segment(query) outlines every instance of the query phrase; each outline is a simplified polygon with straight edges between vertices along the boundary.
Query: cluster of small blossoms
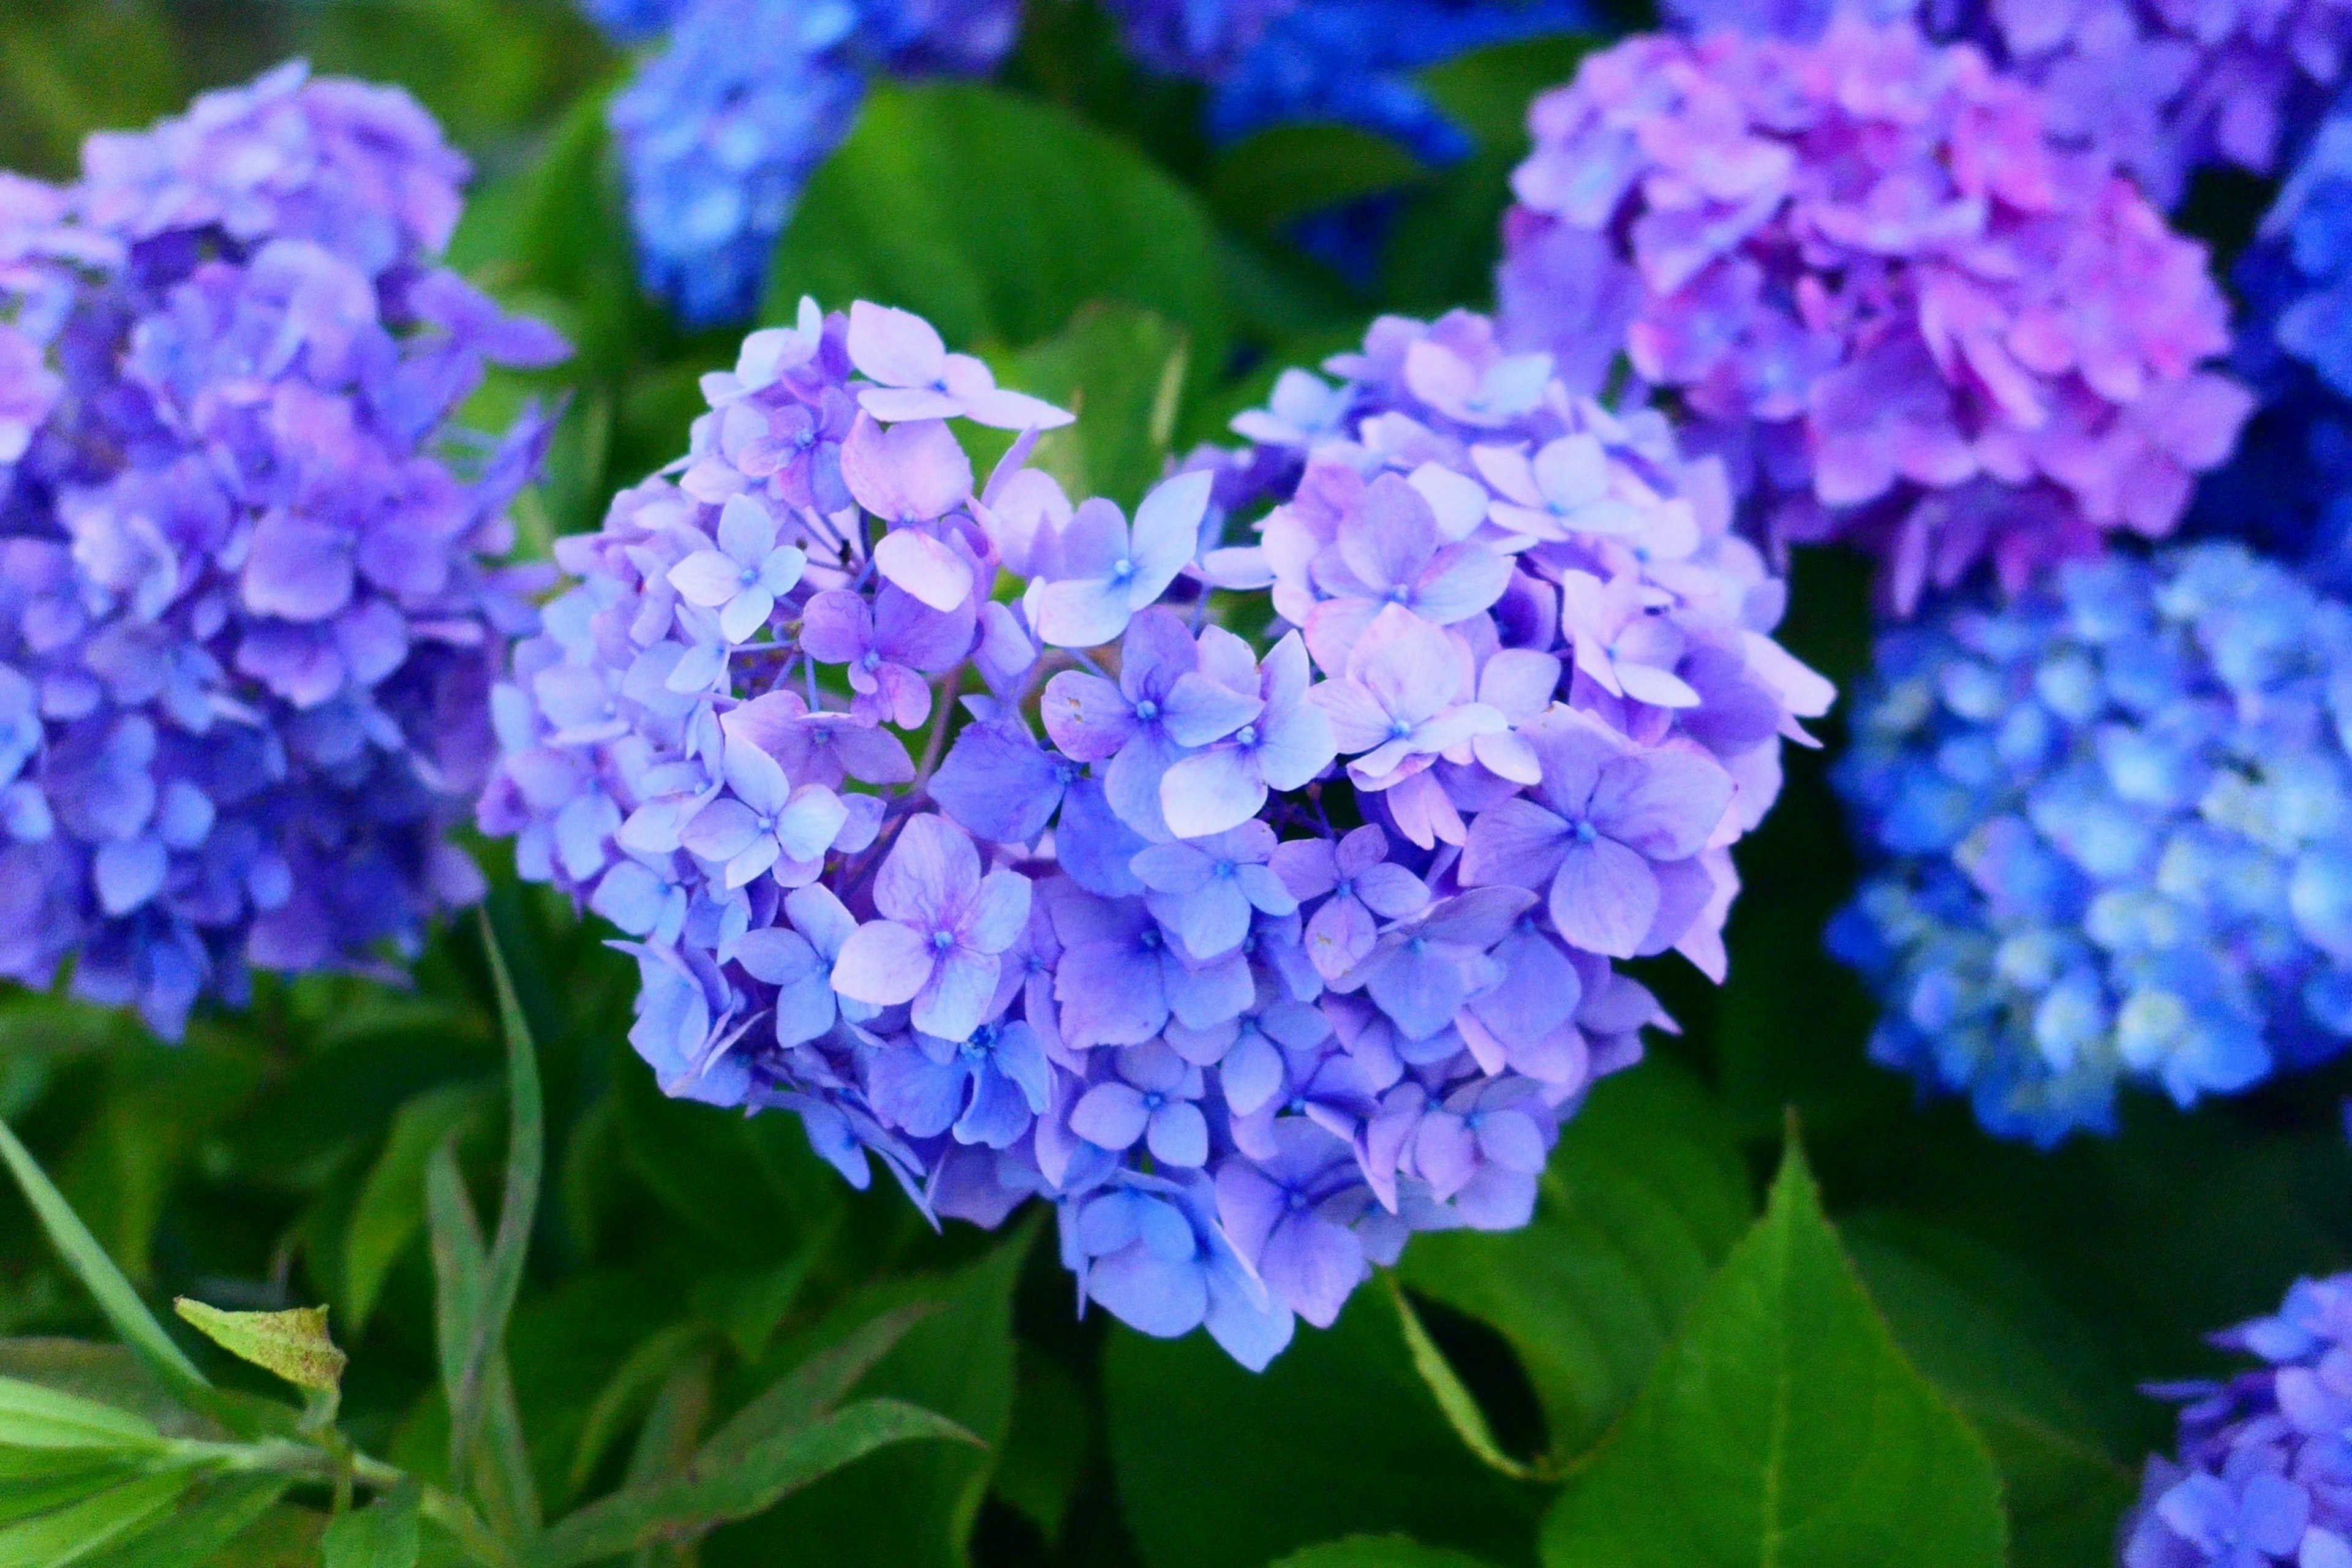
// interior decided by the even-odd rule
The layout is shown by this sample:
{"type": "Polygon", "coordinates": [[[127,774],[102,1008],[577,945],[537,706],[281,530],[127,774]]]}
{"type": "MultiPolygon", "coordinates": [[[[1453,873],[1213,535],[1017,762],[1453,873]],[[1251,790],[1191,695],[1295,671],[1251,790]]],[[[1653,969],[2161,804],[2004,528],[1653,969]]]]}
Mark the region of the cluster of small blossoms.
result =
{"type": "Polygon", "coordinates": [[[2235,458],[2200,489],[2197,521],[2206,531],[2250,539],[2298,566],[2307,578],[2336,593],[2352,589],[2352,104],[2343,104],[2323,121],[2235,271],[2244,308],[2234,366],[2261,400],[2235,458]]]}
{"type": "Polygon", "coordinates": [[[93,136],[70,189],[0,184],[0,971],[44,985],[68,957],[79,994],[138,1007],[157,1032],[176,1036],[199,996],[240,997],[248,968],[366,967],[385,946],[413,952],[431,914],[476,895],[479,873],[446,838],[492,761],[487,700],[510,637],[531,624],[530,581],[493,564],[511,545],[506,506],[534,468],[545,424],[527,416],[502,442],[458,441],[444,422],[491,364],[545,365],[567,351],[543,325],[509,317],[435,259],[458,216],[465,166],[422,110],[398,90],[309,76],[296,63],[139,133],[93,136]]]}
{"type": "Polygon", "coordinates": [[[1999,610],[1959,604],[1883,637],[1837,780],[1877,867],[1831,931],[1832,950],[1864,973],[1886,1007],[1871,1054],[1938,1090],[1967,1094],[1988,1129],[2049,1145],[2078,1129],[2108,1130],[2119,1080],[2159,1086],[2182,1106],[2338,1051],[2352,1035],[2352,772],[2346,739],[2352,714],[2352,611],[2233,543],[2185,546],[2151,563],[2119,556],[2060,567],[2052,581],[1999,610]]]}
{"type": "Polygon", "coordinates": [[[1168,75],[1216,82],[1225,78],[1256,48],[1271,25],[1298,7],[1303,0],[1107,0],[1107,9],[1118,20],[1127,47],[1150,69],[1168,75]]]}
{"type": "Polygon", "coordinates": [[[977,75],[992,70],[1012,47],[1019,17],[1018,0],[682,0],[669,6],[601,5],[591,12],[625,41],[667,26],[667,40],[610,105],[609,119],[626,170],[630,214],[644,285],[694,327],[740,321],[754,313],[770,257],[811,174],[850,132],[870,75],[977,75]]]}
{"type": "Polygon", "coordinates": [[[2174,234],[2135,186],[2093,155],[2068,153],[2048,133],[2035,90],[1997,74],[1974,47],[1929,45],[1908,23],[1878,27],[1842,16],[1813,44],[1718,33],[1698,42],[1643,36],[1586,60],[1573,84],[1538,98],[1529,115],[1536,150],[1516,173],[1500,288],[1505,334],[1516,345],[1555,348],[1596,380],[1609,368],[1594,355],[1622,342],[1638,376],[1679,396],[1699,426],[1689,439],[1725,451],[1776,542],[1849,539],[1885,558],[1886,598],[1906,614],[1928,586],[1950,587],[1988,559],[2011,589],[2049,561],[2094,552],[2104,530],[2164,535],[2185,510],[2196,476],[2222,461],[2251,404],[2242,387],[2200,366],[2229,346],[2225,301],[2206,271],[2203,247],[2174,234]]]}
{"type": "Polygon", "coordinates": [[[1081,1295],[1155,1335],[1205,1327],[1242,1362],[1262,1366],[1302,1319],[1328,1325],[1358,1282],[1419,1227],[1524,1224],[1548,1148],[1595,1076],[1634,1060],[1657,1005],[1610,961],[1678,947],[1720,975],[1720,920],[1736,885],[1725,850],[1771,798],[1779,740],[1830,693],[1767,639],[1780,587],[1727,531],[1728,499],[1712,466],[1682,464],[1659,421],[1572,403],[1536,360],[1504,361],[1476,318],[1378,328],[1354,389],[1288,378],[1275,407],[1243,421],[1296,490],[1255,546],[1215,551],[1214,472],[1180,472],[1128,515],[1024,466],[1025,433],[981,486],[947,421],[1034,432],[1067,416],[1006,390],[912,316],[864,304],[751,336],[674,469],[618,498],[603,531],[558,547],[577,584],[555,600],[494,701],[505,755],[481,806],[485,829],[516,835],[524,875],[554,881],[626,931],[644,982],[632,1041],[673,1095],[800,1113],[816,1147],[861,1186],[877,1157],[930,1212],[994,1225],[1028,1195],[1053,1201],[1081,1295]],[[1273,584],[1279,622],[1263,648],[1210,622],[1211,587],[1273,584]]]}
{"type": "Polygon", "coordinates": [[[2122,1528],[2123,1568],[2246,1568],[2287,1562],[2304,1568],[2352,1568],[2352,1274],[2320,1280],[2298,1279],[2274,1316],[2254,1319],[2210,1337],[2217,1346],[2260,1359],[2262,1366],[2227,1379],[2155,1385],[2147,1391],[2182,1405],[2177,1459],[2150,1457],[2139,1502],[2122,1528]]]}
{"type": "Polygon", "coordinates": [[[2344,0],[2105,0],[2044,7],[1954,0],[1670,0],[1664,9],[1677,30],[1693,33],[1728,28],[1806,42],[1819,37],[1839,12],[1851,11],[1874,20],[1913,19],[1937,40],[1970,42],[1984,49],[2005,72],[2041,89],[2053,132],[2071,148],[2095,149],[2130,173],[2161,206],[2175,207],[2199,167],[2224,164],[2265,174],[2304,137],[2342,79],[2352,42],[2352,5],[2344,0]]]}

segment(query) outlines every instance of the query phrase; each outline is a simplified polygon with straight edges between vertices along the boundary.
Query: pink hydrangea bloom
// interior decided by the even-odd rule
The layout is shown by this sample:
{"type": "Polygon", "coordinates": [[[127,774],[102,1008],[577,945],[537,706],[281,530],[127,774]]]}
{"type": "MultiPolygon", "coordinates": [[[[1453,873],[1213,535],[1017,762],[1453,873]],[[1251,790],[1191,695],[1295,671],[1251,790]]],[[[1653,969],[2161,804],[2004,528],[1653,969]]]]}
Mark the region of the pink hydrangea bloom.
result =
{"type": "Polygon", "coordinates": [[[1701,427],[1693,439],[1725,452],[1775,542],[1849,539],[1885,558],[1887,596],[1902,610],[1988,560],[2012,587],[2045,562],[2090,552],[2106,530],[2162,536],[2179,520],[2197,476],[2225,458],[2251,404],[2242,387],[2202,366],[2227,347],[2227,311],[2200,246],[2174,233],[2132,183],[2053,137],[2036,89],[2000,75],[1975,47],[1931,45],[1908,23],[1879,26],[1840,16],[1811,44],[1718,33],[1699,41],[1643,36],[1587,60],[1573,83],[1538,99],[1529,115],[1536,150],[1516,173],[1500,285],[1505,342],[1601,374],[1594,342],[1622,342],[1637,375],[1680,395],[1701,427]]]}

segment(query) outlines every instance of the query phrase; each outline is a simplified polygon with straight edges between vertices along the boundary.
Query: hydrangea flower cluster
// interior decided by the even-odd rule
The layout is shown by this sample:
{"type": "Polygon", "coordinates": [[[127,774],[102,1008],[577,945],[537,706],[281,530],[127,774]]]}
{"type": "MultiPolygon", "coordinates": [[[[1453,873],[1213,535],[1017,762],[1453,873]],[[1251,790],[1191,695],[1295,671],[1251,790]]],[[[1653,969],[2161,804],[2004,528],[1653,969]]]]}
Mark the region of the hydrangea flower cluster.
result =
{"type": "Polygon", "coordinates": [[[1657,1004],[1611,961],[1677,947],[1719,976],[1731,842],[1763,812],[1778,782],[1777,745],[1831,693],[1768,638],[1781,587],[1729,532],[1727,494],[1714,465],[1683,463],[1660,419],[1571,402],[1538,357],[1505,358],[1483,320],[1381,323],[1339,392],[1301,374],[1242,426],[1266,452],[1177,473],[1127,513],[1024,466],[1033,434],[1068,416],[1009,391],[911,315],[864,304],[749,337],[678,465],[618,499],[602,532],[558,546],[573,576],[495,699],[504,756],[481,806],[485,829],[517,835],[523,874],[561,886],[623,929],[644,980],[633,1042],[673,1095],[800,1113],[816,1147],[861,1186],[877,1158],[930,1212],[992,1225],[1033,1194],[1055,1203],[1081,1295],[1155,1335],[1205,1327],[1242,1362],[1263,1366],[1304,1320],[1328,1325],[1362,1276],[1420,1227],[1524,1224],[1546,1152],[1594,1077],[1634,1060],[1657,1004]],[[1286,500],[1255,544],[1217,550],[1215,492],[1278,468],[1286,500]],[[1211,586],[1273,587],[1276,633],[1261,647],[1210,621],[1211,586]],[[982,484],[950,428],[954,418],[1024,432],[982,484]]]}
{"type": "Polygon", "coordinates": [[[2126,1568],[2198,1568],[2292,1562],[2303,1568],[2352,1568],[2352,1362],[2344,1352],[2352,1335],[2352,1274],[2294,1282],[2275,1316],[2254,1319],[2210,1337],[2215,1345],[2259,1359],[2261,1366],[2227,1379],[2155,1385],[2148,1392],[2181,1403],[2178,1458],[2150,1457],[2139,1502],[2124,1525],[2121,1560],[2126,1568]]]}
{"type": "Polygon", "coordinates": [[[1688,34],[1727,28],[1807,42],[1821,36],[1835,15],[1848,11],[1875,21],[1914,20],[1937,40],[1974,42],[2011,76],[2042,90],[2053,132],[2071,147],[2099,150],[2132,174],[2162,207],[2175,207],[2197,168],[2221,163],[2267,174],[2316,120],[2342,77],[2352,41],[2352,6],[2342,0],[2107,0],[2046,7],[1962,0],[1671,0],[1664,8],[1671,24],[1688,34]]]}
{"type": "Polygon", "coordinates": [[[2352,587],[2352,103],[2340,103],[2315,132],[2235,272],[2244,308],[2234,366],[2262,400],[2236,458],[2202,488],[2198,520],[2208,530],[2258,540],[2264,548],[2297,563],[2305,576],[2337,593],[2352,587]]]}
{"type": "Polygon", "coordinates": [[[1107,7],[1118,21],[1127,47],[1150,68],[1163,74],[1213,81],[1221,80],[1256,48],[1270,25],[1297,7],[1301,0],[1107,0],[1107,7]]]}
{"type": "Polygon", "coordinates": [[[2159,1086],[2182,1106],[2338,1051],[2352,1034],[2352,763],[2347,759],[2352,611],[2233,543],[2186,546],[2152,563],[2120,557],[2072,564],[2004,609],[1956,605],[1883,637],[1838,777],[1867,850],[1881,862],[1832,930],[1832,949],[1866,975],[1887,1009],[1871,1046],[1874,1059],[1915,1072],[1927,1089],[1967,1094],[1988,1129],[2050,1145],[2077,1129],[2108,1130],[2119,1080],[2159,1086]]]}
{"type": "Polygon", "coordinates": [[[1516,174],[1500,289],[1506,334],[1515,344],[1555,348],[1595,382],[1622,342],[1639,377],[1676,393],[1706,427],[1692,437],[1728,452],[1776,542],[1849,539],[1884,557],[1887,598],[1906,614],[1928,586],[1951,587],[1987,560],[2012,590],[2046,562],[2095,552],[2104,530],[2164,535],[2187,508],[2195,477],[2222,461],[2251,404],[2242,387],[2200,366],[2228,346],[2226,308],[2198,245],[2173,234],[2131,183],[2053,140],[2034,90],[1997,75],[1974,47],[1930,46],[1907,23],[1877,27],[1840,16],[1817,44],[1716,34],[1701,41],[1641,37],[1586,60],[1573,84],[1538,99],[1529,114],[1536,149],[1516,174]]]}
{"type": "Polygon", "coordinates": [[[493,564],[512,544],[506,506],[536,466],[546,426],[529,415],[500,442],[459,442],[445,422],[490,364],[544,365],[568,352],[545,326],[511,317],[435,260],[458,216],[466,165],[415,102],[398,90],[309,76],[298,62],[139,133],[92,137],[74,187],[0,189],[0,973],[41,986],[68,957],[80,995],[136,1006],[157,1032],[176,1037],[199,996],[241,997],[249,963],[284,970],[367,966],[385,945],[413,951],[433,912],[476,896],[479,874],[446,837],[493,757],[487,700],[510,637],[531,625],[530,578],[493,564]]]}
{"type": "Polygon", "coordinates": [[[849,134],[870,75],[982,74],[993,68],[1014,41],[1018,0],[684,0],[669,7],[602,5],[593,13],[625,40],[667,22],[669,37],[610,105],[609,118],[627,174],[630,211],[644,285],[695,327],[744,320],[758,306],[768,260],[812,173],[849,134]]]}

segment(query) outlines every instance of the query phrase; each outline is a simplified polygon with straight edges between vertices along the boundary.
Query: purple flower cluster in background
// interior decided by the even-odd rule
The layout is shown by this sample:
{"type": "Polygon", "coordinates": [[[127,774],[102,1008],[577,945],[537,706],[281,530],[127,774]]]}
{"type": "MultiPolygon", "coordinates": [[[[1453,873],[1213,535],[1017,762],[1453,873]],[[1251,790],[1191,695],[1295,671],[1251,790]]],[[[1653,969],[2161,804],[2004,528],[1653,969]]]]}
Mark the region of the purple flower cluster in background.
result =
{"type": "Polygon", "coordinates": [[[248,964],[288,970],[369,965],[384,946],[413,952],[430,914],[476,896],[479,873],[445,837],[492,759],[487,701],[509,638],[532,623],[528,578],[493,566],[512,542],[505,507],[535,468],[545,425],[528,414],[502,442],[458,441],[444,422],[491,364],[545,365],[567,351],[543,325],[511,318],[434,259],[458,217],[466,164],[412,100],[396,90],[309,75],[296,63],[139,133],[91,137],[75,186],[0,185],[0,973],[39,986],[68,958],[80,995],[136,1006],[159,1033],[178,1035],[198,996],[240,997],[248,964]]]}
{"type": "Polygon", "coordinates": [[[1975,43],[2011,78],[2042,91],[2053,135],[2072,149],[2095,149],[2130,173],[2163,208],[2177,206],[2196,169],[2221,163],[2265,174],[2296,144],[2325,107],[2352,50],[2352,5],[2336,0],[2097,0],[2049,6],[1957,0],[1671,0],[1664,8],[1672,26],[1692,35],[1727,28],[1801,41],[1816,39],[1841,11],[1876,21],[1914,20],[1935,39],[1975,43]]]}
{"type": "Polygon", "coordinates": [[[1524,1224],[1547,1150],[1594,1078],[1634,1060],[1658,1005],[1611,961],[1678,948],[1719,978],[1732,841],[1762,816],[1779,784],[1778,748],[1832,693],[1769,640],[1783,587],[1735,537],[1718,466],[1684,461],[1661,417],[1572,399],[1540,356],[1504,356],[1482,318],[1380,322],[1338,390],[1301,372],[1236,427],[1260,444],[1167,479],[1134,511],[1068,497],[1024,459],[1034,435],[1068,416],[1005,389],[915,317],[864,304],[750,336],[733,373],[710,376],[688,458],[618,499],[602,532],[558,546],[576,584],[552,603],[495,701],[504,755],[481,807],[486,830],[517,835],[523,874],[561,886],[624,929],[644,980],[633,1042],[673,1095],[801,1113],[814,1144],[861,1186],[877,1157],[930,1212],[992,1225],[1033,1194],[1055,1202],[1082,1295],[1155,1335],[1207,1329],[1254,1367],[1287,1343],[1295,1317],[1328,1325],[1359,1280],[1419,1227],[1524,1224]],[[1210,620],[1211,588],[1272,589],[1276,626],[1258,647],[1210,620]],[[982,484],[950,428],[955,418],[1024,433],[982,484]],[[1224,506],[1250,493],[1280,500],[1255,544],[1215,549],[1224,506]]]}
{"type": "Polygon", "coordinates": [[[2295,1281],[2275,1316],[2255,1319],[2212,1336],[2215,1345],[2257,1358],[2263,1365],[2224,1380],[2155,1385],[2148,1392],[2182,1404],[2177,1459],[2149,1458],[2138,1505],[2123,1527],[2123,1568],[2252,1568],[2273,1563],[2294,1563],[2301,1568],[2352,1568],[2352,1274],[2295,1281]]]}
{"type": "Polygon", "coordinates": [[[2035,89],[1996,74],[1975,47],[1931,46],[1907,23],[1875,27],[1842,16],[1813,44],[1718,33],[1698,42],[1643,36],[1586,60],[1573,84],[1539,98],[1529,113],[1536,150],[1516,174],[1500,287],[1504,336],[1515,346],[1555,348],[1584,385],[1599,384],[1622,342],[1639,378],[1676,393],[1700,423],[1689,440],[1725,452],[1776,542],[1848,539],[1885,558],[1886,597],[1902,611],[1988,560],[2012,589],[2047,562],[2095,552],[2105,531],[2162,536],[2183,514],[2197,476],[2222,461],[2251,404],[2242,388],[2201,366],[2228,347],[2226,308],[2199,246],[2173,233],[2136,187],[2096,154],[2069,152],[2052,136],[2035,89]]]}

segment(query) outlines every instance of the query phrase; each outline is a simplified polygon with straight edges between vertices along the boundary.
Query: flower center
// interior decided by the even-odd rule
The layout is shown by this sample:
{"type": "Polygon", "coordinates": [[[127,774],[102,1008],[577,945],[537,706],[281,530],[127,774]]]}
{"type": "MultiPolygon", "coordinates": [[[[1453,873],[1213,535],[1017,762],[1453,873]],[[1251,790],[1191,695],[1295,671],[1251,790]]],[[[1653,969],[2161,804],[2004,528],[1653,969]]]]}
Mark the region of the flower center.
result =
{"type": "Polygon", "coordinates": [[[1160,710],[1155,700],[1146,699],[1135,703],[1134,711],[1137,718],[1148,722],[1155,719],[1160,710]]]}
{"type": "Polygon", "coordinates": [[[1112,582],[1124,584],[1135,575],[1136,568],[1131,559],[1123,556],[1113,564],[1110,575],[1112,582]]]}
{"type": "Polygon", "coordinates": [[[1258,742],[1258,731],[1254,724],[1244,726],[1236,731],[1234,738],[1238,745],[1245,748],[1256,745],[1258,742]]]}
{"type": "Polygon", "coordinates": [[[936,950],[943,952],[955,945],[956,937],[953,931],[944,928],[933,931],[931,938],[931,944],[936,950]]]}
{"type": "Polygon", "coordinates": [[[1411,735],[1412,727],[1401,718],[1392,721],[1388,732],[1392,739],[1406,739],[1411,735]]]}
{"type": "Polygon", "coordinates": [[[863,657],[861,661],[864,668],[870,672],[876,670],[883,661],[878,650],[868,650],[863,657]]]}
{"type": "Polygon", "coordinates": [[[1590,820],[1580,819],[1572,825],[1572,831],[1580,843],[1590,844],[1595,841],[1599,836],[1595,827],[1590,820]]]}

